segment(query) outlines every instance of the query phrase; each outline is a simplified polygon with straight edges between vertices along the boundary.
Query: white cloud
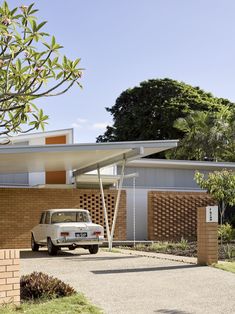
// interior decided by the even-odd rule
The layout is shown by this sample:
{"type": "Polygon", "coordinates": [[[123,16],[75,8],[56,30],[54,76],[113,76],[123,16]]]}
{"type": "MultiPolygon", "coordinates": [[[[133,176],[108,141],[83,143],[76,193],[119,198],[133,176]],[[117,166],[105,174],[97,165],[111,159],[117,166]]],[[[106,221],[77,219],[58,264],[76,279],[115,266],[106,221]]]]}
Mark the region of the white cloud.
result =
{"type": "Polygon", "coordinates": [[[95,129],[102,130],[106,129],[106,128],[108,124],[107,122],[103,123],[101,123],[97,122],[97,123],[92,124],[92,128],[95,129]]]}
{"type": "Polygon", "coordinates": [[[88,120],[83,118],[78,118],[77,117],[76,122],[79,123],[83,124],[88,122],[88,120]]]}
{"type": "Polygon", "coordinates": [[[70,125],[74,128],[81,129],[82,127],[82,125],[77,123],[73,123],[70,125]]]}
{"type": "Polygon", "coordinates": [[[76,129],[82,129],[88,131],[97,130],[101,131],[106,129],[107,125],[111,123],[105,122],[95,122],[93,123],[86,119],[81,118],[77,118],[75,122],[71,124],[72,127],[76,129]]]}
{"type": "Polygon", "coordinates": [[[88,121],[87,119],[81,118],[77,118],[75,122],[71,124],[73,125],[70,125],[74,128],[80,129],[85,127],[88,121]]]}

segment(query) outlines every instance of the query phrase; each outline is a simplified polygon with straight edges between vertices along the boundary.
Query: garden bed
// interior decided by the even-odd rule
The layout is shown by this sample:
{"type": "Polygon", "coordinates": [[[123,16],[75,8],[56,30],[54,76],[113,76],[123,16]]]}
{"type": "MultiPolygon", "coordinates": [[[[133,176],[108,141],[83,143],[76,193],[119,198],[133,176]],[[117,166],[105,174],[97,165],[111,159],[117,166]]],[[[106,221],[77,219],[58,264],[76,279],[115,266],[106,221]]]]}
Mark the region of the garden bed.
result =
{"type": "MultiPolygon", "coordinates": [[[[197,242],[187,242],[186,240],[182,240],[179,242],[156,242],[151,245],[147,245],[139,244],[134,247],[130,247],[130,249],[148,252],[152,252],[169,254],[181,256],[192,257],[197,257],[197,242]]],[[[235,241],[232,242],[228,244],[226,243],[221,247],[219,243],[219,260],[224,260],[231,259],[235,260],[235,241]]]]}

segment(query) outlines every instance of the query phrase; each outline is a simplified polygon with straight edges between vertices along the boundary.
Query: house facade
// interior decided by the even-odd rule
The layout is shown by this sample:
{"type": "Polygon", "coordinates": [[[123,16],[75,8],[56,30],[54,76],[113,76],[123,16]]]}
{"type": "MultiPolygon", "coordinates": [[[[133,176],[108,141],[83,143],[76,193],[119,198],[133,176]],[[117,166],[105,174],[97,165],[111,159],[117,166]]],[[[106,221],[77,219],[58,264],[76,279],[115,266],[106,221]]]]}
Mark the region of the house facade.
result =
{"type": "Polygon", "coordinates": [[[104,226],[105,231],[115,223],[114,240],[126,240],[126,194],[119,184],[115,186],[122,177],[114,174],[114,164],[120,162],[124,165],[126,161],[139,158],[163,151],[177,146],[177,141],[172,140],[166,141],[144,141],[109,143],[88,143],[82,144],[72,143],[72,130],[61,130],[11,138],[11,143],[0,146],[0,165],[1,183],[0,192],[1,198],[0,221],[1,239],[0,248],[25,248],[30,246],[30,231],[39,221],[40,213],[44,210],[52,208],[84,208],[89,210],[93,221],[104,226]]]}
{"type": "MultiPolygon", "coordinates": [[[[196,169],[206,175],[210,172],[226,169],[235,170],[235,163],[221,162],[211,162],[179,160],[162,160],[143,158],[144,159],[134,160],[128,163],[125,172],[127,175],[133,173],[139,174],[136,177],[124,180],[123,187],[126,191],[127,203],[127,240],[177,240],[183,237],[190,239],[195,239],[196,235],[196,225],[197,207],[209,205],[213,205],[214,201],[203,191],[199,188],[194,179],[196,169]]],[[[117,165],[117,173],[119,174],[121,170],[121,166],[117,165]]]]}
{"type": "MultiPolygon", "coordinates": [[[[50,184],[72,184],[72,176],[71,172],[67,171],[49,171],[47,172],[34,172],[14,173],[0,174],[0,186],[18,186],[25,187],[41,185],[50,184]]],[[[8,145],[13,146],[32,146],[67,144],[73,144],[73,129],[65,129],[63,130],[59,130],[46,132],[42,132],[30,134],[15,136],[11,137],[8,145]]]]}
{"type": "MultiPolygon", "coordinates": [[[[235,170],[234,163],[201,162],[195,161],[163,160],[141,158],[128,162],[125,169],[125,178],[123,184],[120,210],[118,220],[116,236],[116,240],[171,240],[183,238],[194,239],[196,235],[196,213],[197,207],[213,203],[206,193],[199,188],[194,180],[195,169],[207,174],[212,171],[220,170],[225,168],[235,170]]],[[[18,238],[23,240],[19,243],[20,247],[26,246],[30,226],[35,224],[42,209],[59,207],[64,208],[69,206],[76,207],[80,206],[90,210],[93,220],[104,225],[103,211],[101,202],[99,182],[96,170],[86,172],[74,177],[70,167],[70,171],[64,164],[64,170],[51,169],[44,171],[33,172],[33,171],[14,173],[0,173],[1,199],[6,195],[4,212],[15,212],[14,204],[19,202],[20,219],[27,222],[27,228],[19,232],[18,238]],[[48,190],[43,192],[42,188],[48,190]]],[[[7,147],[30,147],[42,149],[42,147],[47,145],[73,149],[73,145],[81,145],[73,143],[73,129],[61,130],[16,136],[11,138],[11,142],[7,147]]],[[[102,179],[106,195],[107,208],[109,212],[110,224],[114,213],[115,203],[121,171],[121,165],[115,162],[115,157],[110,164],[101,169],[102,179]]],[[[97,151],[93,150],[87,155],[94,159],[97,151]]],[[[54,153],[53,158],[61,157],[59,153],[54,153]]],[[[105,149],[101,158],[106,160],[105,149]]],[[[88,148],[90,144],[81,144],[88,148]]],[[[13,228],[17,228],[18,220],[13,228]]],[[[164,140],[160,145],[165,145],[164,140]]],[[[36,163],[40,163],[39,157],[36,163]]]]}

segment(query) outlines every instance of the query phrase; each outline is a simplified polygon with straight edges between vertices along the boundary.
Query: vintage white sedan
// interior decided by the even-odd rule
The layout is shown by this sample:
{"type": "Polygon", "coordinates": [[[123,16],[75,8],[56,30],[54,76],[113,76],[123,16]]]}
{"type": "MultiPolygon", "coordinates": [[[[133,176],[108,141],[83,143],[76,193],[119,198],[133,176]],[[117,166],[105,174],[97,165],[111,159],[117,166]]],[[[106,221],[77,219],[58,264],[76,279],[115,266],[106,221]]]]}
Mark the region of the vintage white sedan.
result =
{"type": "Polygon", "coordinates": [[[70,250],[80,247],[88,249],[91,254],[96,254],[99,249],[99,245],[104,241],[104,230],[102,226],[97,224],[92,223],[90,216],[88,211],[83,209],[52,209],[42,212],[39,224],[31,230],[31,245],[32,251],[38,251],[40,246],[47,246],[49,255],[56,255],[60,248],[66,247],[70,250]]]}

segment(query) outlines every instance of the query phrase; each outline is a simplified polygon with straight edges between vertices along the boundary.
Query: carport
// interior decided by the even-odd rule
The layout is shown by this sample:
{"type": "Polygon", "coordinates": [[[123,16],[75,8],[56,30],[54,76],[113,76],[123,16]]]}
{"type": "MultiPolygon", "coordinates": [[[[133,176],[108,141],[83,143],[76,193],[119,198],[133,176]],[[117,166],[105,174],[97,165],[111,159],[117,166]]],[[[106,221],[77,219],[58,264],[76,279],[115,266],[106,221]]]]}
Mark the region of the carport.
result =
{"type": "Polygon", "coordinates": [[[117,215],[122,184],[124,177],[126,162],[132,160],[148,156],[177,146],[177,140],[170,140],[168,141],[148,141],[108,143],[82,144],[69,144],[30,146],[2,146],[0,149],[0,173],[15,173],[32,172],[55,171],[72,171],[75,178],[95,170],[98,171],[96,175],[98,180],[101,193],[107,234],[110,250],[112,247],[112,243],[117,215]],[[103,178],[100,171],[101,168],[118,163],[119,162],[123,163],[120,177],[115,176],[112,178],[118,182],[118,191],[111,231],[108,220],[103,187],[103,178]]]}

